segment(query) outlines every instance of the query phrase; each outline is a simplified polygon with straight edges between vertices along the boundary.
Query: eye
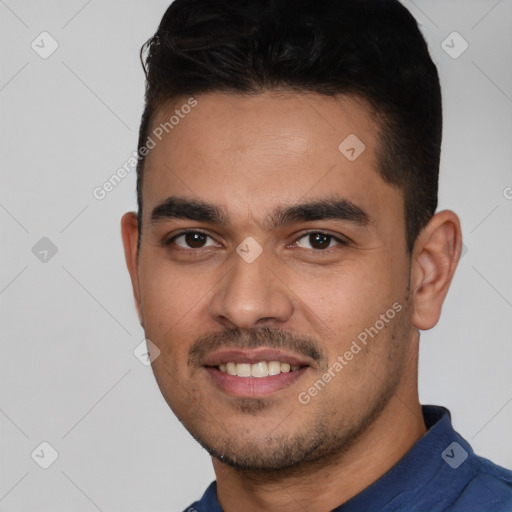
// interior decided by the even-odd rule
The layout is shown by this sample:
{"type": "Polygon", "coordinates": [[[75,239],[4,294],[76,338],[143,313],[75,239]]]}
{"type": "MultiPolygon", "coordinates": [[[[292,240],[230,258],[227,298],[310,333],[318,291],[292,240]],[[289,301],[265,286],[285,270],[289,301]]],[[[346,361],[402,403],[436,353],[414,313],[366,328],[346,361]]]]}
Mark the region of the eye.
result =
{"type": "Polygon", "coordinates": [[[214,246],[218,244],[212,239],[212,237],[203,232],[199,231],[187,231],[179,234],[166,241],[165,244],[166,246],[174,244],[185,249],[198,249],[210,246],[214,246]],[[205,245],[209,238],[214,244],[205,245]]]}
{"type": "Polygon", "coordinates": [[[328,249],[336,245],[348,245],[344,241],[327,233],[319,232],[311,232],[304,235],[297,239],[296,244],[300,247],[308,249],[319,250],[323,250],[328,249]],[[305,240],[305,242],[301,242],[301,240],[305,240]]]}

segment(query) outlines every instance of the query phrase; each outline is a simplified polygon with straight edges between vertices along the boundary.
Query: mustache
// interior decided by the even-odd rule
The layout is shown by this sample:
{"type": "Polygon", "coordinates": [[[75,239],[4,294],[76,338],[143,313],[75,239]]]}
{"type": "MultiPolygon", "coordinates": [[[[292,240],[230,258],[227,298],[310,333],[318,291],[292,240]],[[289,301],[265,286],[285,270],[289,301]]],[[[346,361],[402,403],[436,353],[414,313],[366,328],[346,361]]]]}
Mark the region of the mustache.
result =
{"type": "Polygon", "coordinates": [[[294,353],[303,355],[318,363],[327,361],[327,356],[314,339],[297,335],[284,331],[268,327],[264,327],[255,329],[243,331],[237,328],[229,328],[225,330],[208,334],[199,338],[194,342],[189,351],[188,364],[191,366],[200,366],[207,355],[220,349],[230,348],[243,349],[258,348],[281,349],[289,350],[294,353]]]}

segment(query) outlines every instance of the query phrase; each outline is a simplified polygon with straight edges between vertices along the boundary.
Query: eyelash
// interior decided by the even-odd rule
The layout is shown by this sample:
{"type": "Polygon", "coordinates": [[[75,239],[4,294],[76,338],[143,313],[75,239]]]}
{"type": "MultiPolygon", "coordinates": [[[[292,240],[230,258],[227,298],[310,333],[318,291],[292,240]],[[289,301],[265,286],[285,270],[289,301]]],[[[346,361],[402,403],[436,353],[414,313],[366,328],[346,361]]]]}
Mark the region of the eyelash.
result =
{"type": "MultiPolygon", "coordinates": [[[[312,229],[314,230],[307,231],[303,233],[293,241],[293,244],[305,237],[314,234],[324,235],[337,242],[342,247],[348,246],[348,242],[327,232],[312,229]]],[[[214,238],[207,233],[199,229],[190,229],[182,231],[170,238],[163,241],[164,248],[171,246],[178,237],[191,233],[197,233],[205,235],[213,240],[214,238]]],[[[334,249],[333,247],[325,249],[304,249],[310,252],[321,253],[330,253],[334,249]]],[[[191,253],[196,253],[205,248],[194,249],[190,248],[188,249],[178,246],[179,250],[191,253]]]]}

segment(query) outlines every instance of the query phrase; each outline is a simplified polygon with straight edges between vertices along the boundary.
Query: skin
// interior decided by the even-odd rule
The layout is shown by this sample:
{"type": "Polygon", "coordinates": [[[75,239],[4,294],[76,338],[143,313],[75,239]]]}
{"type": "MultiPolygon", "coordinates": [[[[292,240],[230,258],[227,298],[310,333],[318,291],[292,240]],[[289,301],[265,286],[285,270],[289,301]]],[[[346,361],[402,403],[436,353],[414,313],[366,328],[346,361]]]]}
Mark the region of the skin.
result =
{"type": "MultiPolygon", "coordinates": [[[[153,371],[165,399],[185,427],[211,453],[217,480],[219,501],[226,512],[264,510],[286,512],[302,507],[311,512],[331,510],[352,498],[392,467],[426,431],[418,398],[417,381],[419,330],[430,329],[436,324],[462,249],[459,218],[451,211],[438,212],[418,237],[411,256],[406,249],[402,191],[384,182],[377,170],[378,130],[365,102],[349,96],[329,98],[318,95],[273,91],[252,96],[212,93],[196,96],[198,104],[148,155],[144,180],[141,250],[137,251],[138,217],[130,212],[122,218],[123,242],[139,317],[147,337],[162,351],[153,363],[153,371]],[[191,349],[203,347],[203,356],[220,347],[276,346],[279,333],[286,353],[306,358],[305,347],[316,349],[316,355],[294,383],[265,397],[236,397],[219,388],[191,349]],[[298,221],[272,229],[264,223],[276,208],[335,196],[349,200],[367,213],[371,221],[366,227],[340,219],[298,221]],[[186,219],[151,220],[151,211],[172,195],[206,201],[224,209],[230,223],[223,225],[186,219]],[[306,391],[350,348],[352,341],[397,302],[403,307],[306,405],[297,400],[299,393],[306,391]],[[355,134],[365,145],[364,153],[350,162],[337,148],[349,134],[355,134]],[[183,236],[167,246],[162,245],[186,227],[208,233],[202,247],[190,248],[183,236]],[[235,250],[249,236],[262,247],[262,254],[249,264],[235,250]],[[341,244],[331,237],[325,250],[305,235],[306,229],[323,232],[348,242],[341,244]]],[[[166,121],[185,99],[161,108],[153,126],[166,121]]]]}

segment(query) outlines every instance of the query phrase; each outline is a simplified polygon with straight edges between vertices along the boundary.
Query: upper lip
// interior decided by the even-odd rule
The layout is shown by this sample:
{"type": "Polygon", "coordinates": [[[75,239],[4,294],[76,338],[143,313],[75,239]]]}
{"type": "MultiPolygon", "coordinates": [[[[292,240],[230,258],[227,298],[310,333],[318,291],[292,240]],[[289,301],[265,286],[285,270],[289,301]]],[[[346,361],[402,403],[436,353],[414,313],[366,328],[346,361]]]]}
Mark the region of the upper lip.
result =
{"type": "Polygon", "coordinates": [[[260,349],[232,349],[220,350],[210,354],[204,358],[202,366],[218,366],[222,363],[232,362],[239,363],[246,363],[251,364],[263,361],[277,361],[290,364],[290,366],[311,366],[312,363],[308,357],[290,354],[279,350],[262,348],[260,349]]]}

